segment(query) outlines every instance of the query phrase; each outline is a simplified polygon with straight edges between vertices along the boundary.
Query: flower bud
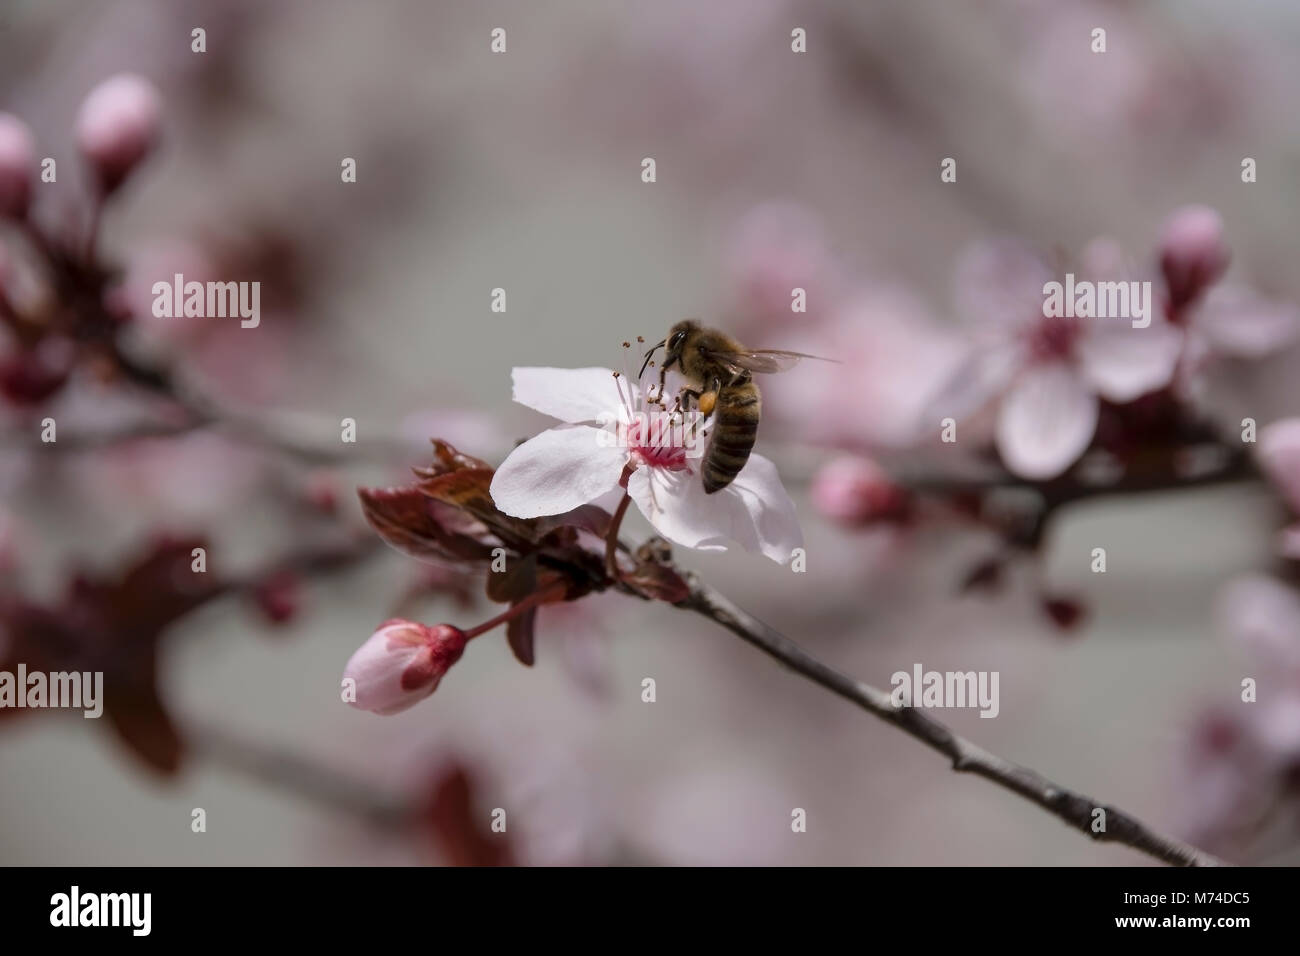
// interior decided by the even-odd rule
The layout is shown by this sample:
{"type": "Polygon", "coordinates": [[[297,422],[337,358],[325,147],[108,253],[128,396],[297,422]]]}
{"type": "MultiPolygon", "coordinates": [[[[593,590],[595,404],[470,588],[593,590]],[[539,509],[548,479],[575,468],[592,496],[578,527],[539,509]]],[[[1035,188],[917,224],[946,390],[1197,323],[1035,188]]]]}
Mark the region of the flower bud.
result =
{"type": "Polygon", "coordinates": [[[831,461],[820,470],[814,479],[811,490],[813,504],[822,515],[830,519],[854,525],[858,525],[885,520],[895,520],[905,516],[911,502],[906,491],[895,483],[881,467],[870,459],[846,456],[831,461]]]}
{"type": "Polygon", "coordinates": [[[0,217],[19,219],[26,217],[31,197],[33,174],[36,165],[34,139],[28,125],[12,114],[0,113],[0,217]]]}
{"type": "Polygon", "coordinates": [[[70,376],[76,357],[76,347],[70,340],[60,337],[48,337],[32,348],[15,348],[11,350],[0,346],[0,397],[17,406],[36,405],[44,401],[62,388],[70,376]]]}
{"type": "Polygon", "coordinates": [[[161,98],[155,87],[145,79],[131,74],[119,74],[103,82],[90,92],[82,104],[76,119],[76,139],[79,148],[90,164],[102,193],[107,194],[116,189],[136,165],[149,153],[158,136],[161,116],[161,98]]]}
{"type": "Polygon", "coordinates": [[[404,710],[433,693],[445,673],[462,655],[467,639],[463,631],[444,623],[433,627],[401,619],[391,619],[382,626],[353,654],[345,667],[344,678],[355,680],[355,699],[352,706],[386,715],[404,710]]]}
{"type": "Polygon", "coordinates": [[[301,605],[301,581],[298,575],[292,571],[285,570],[273,573],[258,583],[253,590],[253,595],[258,608],[270,624],[277,625],[284,624],[292,620],[301,605]]]}
{"type": "Polygon", "coordinates": [[[326,515],[337,515],[339,508],[339,477],[333,470],[318,470],[309,475],[303,492],[306,503],[312,508],[326,515]]]}
{"type": "Polygon", "coordinates": [[[1165,224],[1159,242],[1160,266],[1167,284],[1171,307],[1175,313],[1189,304],[1220,277],[1226,268],[1230,257],[1224,236],[1224,225],[1218,213],[1207,206],[1188,206],[1177,210],[1165,224]]]}

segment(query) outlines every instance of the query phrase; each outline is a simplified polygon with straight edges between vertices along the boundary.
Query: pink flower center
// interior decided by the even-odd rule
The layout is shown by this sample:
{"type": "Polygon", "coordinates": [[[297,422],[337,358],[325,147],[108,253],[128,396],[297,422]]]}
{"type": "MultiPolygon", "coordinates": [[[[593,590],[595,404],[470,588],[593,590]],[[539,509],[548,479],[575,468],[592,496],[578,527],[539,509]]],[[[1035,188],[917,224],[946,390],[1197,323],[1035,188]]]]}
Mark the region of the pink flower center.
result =
{"type": "Polygon", "coordinates": [[[683,426],[670,424],[666,419],[656,417],[648,420],[638,419],[628,424],[620,426],[620,436],[633,461],[653,467],[676,471],[690,470],[687,462],[683,426]]]}
{"type": "Polygon", "coordinates": [[[1055,317],[1041,316],[1032,326],[1029,333],[1029,343],[1031,354],[1037,359],[1058,359],[1067,358],[1071,356],[1082,329],[1081,320],[1076,317],[1055,317]]]}

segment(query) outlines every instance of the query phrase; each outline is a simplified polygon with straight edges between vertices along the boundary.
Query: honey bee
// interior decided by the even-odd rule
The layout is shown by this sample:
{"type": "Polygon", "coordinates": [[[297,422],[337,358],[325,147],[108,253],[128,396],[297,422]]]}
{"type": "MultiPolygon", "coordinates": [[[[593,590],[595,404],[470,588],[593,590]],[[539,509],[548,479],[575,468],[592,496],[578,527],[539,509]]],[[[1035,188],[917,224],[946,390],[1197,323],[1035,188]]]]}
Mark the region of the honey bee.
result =
{"type": "Polygon", "coordinates": [[[761,396],[752,373],[774,373],[788,370],[801,359],[819,357],[791,351],[747,348],[725,333],[704,327],[694,320],[685,320],[673,326],[666,338],[647,351],[641,371],[642,375],[656,350],[665,348],[665,356],[660,369],[660,401],[667,371],[675,366],[687,384],[677,395],[679,408],[687,409],[692,399],[702,416],[713,416],[711,437],[702,461],[702,476],[705,492],[711,494],[728,486],[744,467],[754,446],[761,414],[761,396]]]}

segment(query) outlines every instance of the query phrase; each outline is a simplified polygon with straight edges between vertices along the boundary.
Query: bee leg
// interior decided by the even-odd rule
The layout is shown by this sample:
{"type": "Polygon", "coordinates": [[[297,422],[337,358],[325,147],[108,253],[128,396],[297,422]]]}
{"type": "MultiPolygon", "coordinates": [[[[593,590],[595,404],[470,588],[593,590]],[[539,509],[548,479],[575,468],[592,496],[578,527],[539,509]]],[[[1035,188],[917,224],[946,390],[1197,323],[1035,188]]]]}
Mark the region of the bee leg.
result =
{"type": "Polygon", "coordinates": [[[689,388],[683,388],[678,395],[678,399],[679,405],[685,409],[689,410],[689,399],[699,400],[701,396],[702,392],[689,388]],[[688,401],[684,403],[681,401],[684,396],[688,401]]]}
{"type": "Polygon", "coordinates": [[[682,401],[682,397],[679,393],[675,398],[673,407],[668,410],[669,418],[670,422],[678,421],[682,418],[684,411],[684,407],[682,401]]]}
{"type": "Polygon", "coordinates": [[[659,386],[656,396],[662,407],[664,395],[664,391],[666,387],[666,374],[668,370],[669,364],[666,360],[660,367],[659,386]]]}
{"type": "MultiPolygon", "coordinates": [[[[711,414],[716,404],[717,389],[704,392],[686,387],[679,392],[678,399],[678,404],[689,411],[690,400],[694,399],[696,407],[705,418],[711,414]],[[683,403],[683,397],[687,400],[683,403]]],[[[700,419],[696,417],[691,424],[691,440],[694,440],[698,430],[700,419]]]]}

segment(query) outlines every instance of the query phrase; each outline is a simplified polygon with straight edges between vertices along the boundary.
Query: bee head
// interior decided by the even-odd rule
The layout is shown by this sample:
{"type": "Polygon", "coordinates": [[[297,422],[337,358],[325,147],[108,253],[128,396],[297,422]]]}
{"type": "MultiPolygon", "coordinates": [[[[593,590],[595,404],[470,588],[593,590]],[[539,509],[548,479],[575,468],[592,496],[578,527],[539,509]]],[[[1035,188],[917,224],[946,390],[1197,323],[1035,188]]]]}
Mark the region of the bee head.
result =
{"type": "Polygon", "coordinates": [[[684,320],[674,325],[665,339],[655,345],[646,352],[641,372],[643,374],[654,352],[660,348],[665,348],[665,358],[663,364],[663,368],[667,369],[680,362],[683,349],[690,333],[701,328],[696,320],[684,320]]]}
{"type": "Polygon", "coordinates": [[[699,330],[700,324],[694,320],[684,320],[674,325],[664,341],[666,351],[664,365],[669,368],[680,361],[687,342],[693,332],[699,330]]]}

